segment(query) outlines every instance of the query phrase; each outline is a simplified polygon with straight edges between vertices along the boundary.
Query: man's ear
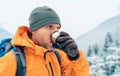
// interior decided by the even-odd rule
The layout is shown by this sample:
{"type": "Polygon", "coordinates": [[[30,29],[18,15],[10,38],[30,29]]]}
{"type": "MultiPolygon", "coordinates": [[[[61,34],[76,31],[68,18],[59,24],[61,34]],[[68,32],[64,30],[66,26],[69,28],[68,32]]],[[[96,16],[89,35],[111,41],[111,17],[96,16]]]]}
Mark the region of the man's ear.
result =
{"type": "Polygon", "coordinates": [[[28,36],[31,40],[32,34],[32,32],[28,31],[28,36]]]}

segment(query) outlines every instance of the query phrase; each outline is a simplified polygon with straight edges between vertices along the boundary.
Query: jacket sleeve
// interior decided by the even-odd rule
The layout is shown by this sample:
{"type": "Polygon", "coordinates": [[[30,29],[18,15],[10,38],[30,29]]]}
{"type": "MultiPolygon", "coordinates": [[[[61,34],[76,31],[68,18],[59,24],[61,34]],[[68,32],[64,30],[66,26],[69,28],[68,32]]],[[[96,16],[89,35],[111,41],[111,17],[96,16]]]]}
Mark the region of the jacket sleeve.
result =
{"type": "Polygon", "coordinates": [[[0,76],[15,76],[16,70],[16,60],[14,54],[13,55],[12,51],[11,51],[7,53],[2,57],[0,59],[0,76]]]}
{"type": "Polygon", "coordinates": [[[74,61],[69,60],[67,56],[63,51],[59,51],[60,55],[61,64],[62,76],[90,76],[89,73],[89,66],[87,61],[86,60],[82,51],[79,51],[80,55],[80,57],[76,60],[72,60],[74,61]]]}

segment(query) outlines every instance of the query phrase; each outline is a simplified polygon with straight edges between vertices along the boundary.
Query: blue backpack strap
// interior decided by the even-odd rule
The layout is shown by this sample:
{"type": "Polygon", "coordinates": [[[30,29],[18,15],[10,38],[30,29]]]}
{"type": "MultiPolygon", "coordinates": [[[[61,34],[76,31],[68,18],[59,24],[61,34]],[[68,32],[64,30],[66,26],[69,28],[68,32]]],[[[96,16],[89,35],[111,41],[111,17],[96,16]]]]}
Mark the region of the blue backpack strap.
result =
{"type": "MultiPolygon", "coordinates": [[[[56,56],[59,63],[59,65],[61,65],[60,62],[60,56],[57,50],[55,50],[54,53],[56,56]]],[[[62,72],[61,70],[61,74],[62,76],[62,72]]]]}
{"type": "Polygon", "coordinates": [[[25,76],[26,69],[25,58],[22,47],[20,46],[18,47],[14,47],[12,50],[16,58],[17,67],[16,76],[25,76]]]}

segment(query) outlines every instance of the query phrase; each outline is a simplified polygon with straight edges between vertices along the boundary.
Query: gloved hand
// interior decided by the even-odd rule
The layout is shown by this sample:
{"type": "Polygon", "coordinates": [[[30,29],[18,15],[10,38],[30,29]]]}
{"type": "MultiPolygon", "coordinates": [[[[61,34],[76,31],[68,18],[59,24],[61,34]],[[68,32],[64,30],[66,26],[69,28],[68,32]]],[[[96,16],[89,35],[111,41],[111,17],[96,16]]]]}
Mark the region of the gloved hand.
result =
{"type": "Polygon", "coordinates": [[[57,37],[56,41],[53,45],[53,47],[54,47],[58,48],[62,50],[67,54],[69,59],[72,60],[77,60],[75,59],[79,58],[78,48],[74,40],[70,37],[68,33],[61,31],[59,36],[57,37]]]}

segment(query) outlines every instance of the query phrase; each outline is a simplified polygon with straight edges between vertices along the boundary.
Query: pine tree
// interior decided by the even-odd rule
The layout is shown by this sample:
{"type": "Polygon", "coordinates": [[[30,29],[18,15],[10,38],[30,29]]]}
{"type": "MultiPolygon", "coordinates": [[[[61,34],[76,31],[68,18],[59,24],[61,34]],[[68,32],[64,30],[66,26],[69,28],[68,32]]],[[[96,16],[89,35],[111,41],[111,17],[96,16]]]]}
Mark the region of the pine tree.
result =
{"type": "Polygon", "coordinates": [[[91,45],[89,45],[88,50],[88,52],[87,57],[93,56],[92,55],[92,49],[91,45]]]}
{"type": "Polygon", "coordinates": [[[113,42],[112,35],[108,32],[105,39],[104,48],[103,47],[104,52],[107,52],[108,47],[110,47],[111,46],[113,42]]]}
{"type": "Polygon", "coordinates": [[[94,54],[97,55],[99,50],[99,48],[97,44],[95,44],[94,47],[94,54]]]}

